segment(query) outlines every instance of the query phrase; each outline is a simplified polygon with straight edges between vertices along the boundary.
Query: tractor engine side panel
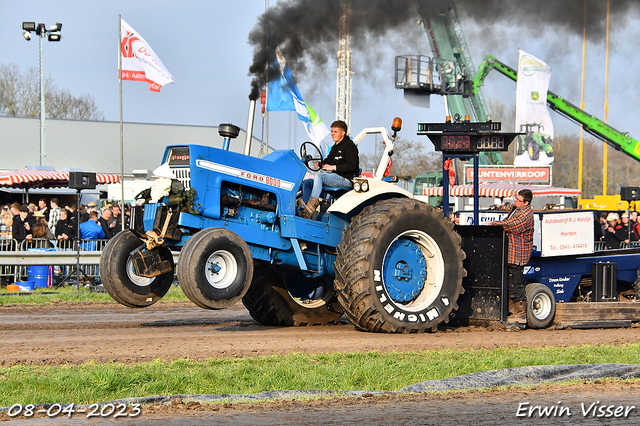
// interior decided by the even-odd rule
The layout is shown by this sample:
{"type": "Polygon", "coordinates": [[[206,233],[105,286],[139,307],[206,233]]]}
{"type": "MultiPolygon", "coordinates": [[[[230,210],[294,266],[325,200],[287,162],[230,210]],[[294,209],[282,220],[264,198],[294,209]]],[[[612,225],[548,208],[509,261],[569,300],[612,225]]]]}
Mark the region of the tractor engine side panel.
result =
{"type": "MultiPolygon", "coordinates": [[[[223,213],[221,202],[223,181],[254,187],[259,190],[273,192],[276,197],[280,214],[295,214],[295,197],[306,172],[306,167],[292,150],[276,151],[262,158],[249,157],[242,154],[216,148],[196,145],[188,145],[189,181],[190,187],[196,190],[195,203],[200,206],[200,212],[204,217],[219,219],[223,213]]],[[[169,156],[172,151],[180,147],[168,147],[165,153],[164,160],[172,168],[169,156]]]]}

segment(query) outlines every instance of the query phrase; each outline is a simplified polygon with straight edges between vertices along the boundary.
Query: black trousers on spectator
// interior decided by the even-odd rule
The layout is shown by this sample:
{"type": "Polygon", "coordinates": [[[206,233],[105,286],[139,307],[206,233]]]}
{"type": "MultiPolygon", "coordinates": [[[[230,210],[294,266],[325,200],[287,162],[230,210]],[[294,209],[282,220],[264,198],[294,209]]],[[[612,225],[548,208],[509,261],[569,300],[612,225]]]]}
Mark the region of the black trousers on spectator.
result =
{"type": "Polygon", "coordinates": [[[526,301],[526,297],[525,286],[523,282],[523,272],[524,266],[521,266],[513,264],[508,264],[508,289],[510,298],[515,302],[522,301],[526,301]]]}

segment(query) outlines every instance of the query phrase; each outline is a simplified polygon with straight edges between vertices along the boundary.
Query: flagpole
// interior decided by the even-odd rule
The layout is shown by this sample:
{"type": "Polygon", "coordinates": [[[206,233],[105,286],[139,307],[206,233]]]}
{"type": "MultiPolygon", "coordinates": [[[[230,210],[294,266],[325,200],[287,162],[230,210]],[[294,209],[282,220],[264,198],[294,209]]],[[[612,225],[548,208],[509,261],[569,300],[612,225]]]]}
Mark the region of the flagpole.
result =
{"type": "MultiPolygon", "coordinates": [[[[515,203],[516,193],[516,166],[515,161],[517,154],[517,147],[514,147],[513,156],[513,178],[512,193],[512,197],[515,203]]],[[[517,120],[518,116],[518,99],[516,93],[516,107],[515,105],[516,110],[515,117],[516,115],[515,129],[515,133],[519,132],[518,125],[519,124],[517,120]]],[[[521,54],[519,48],[518,53],[517,72],[519,71],[521,54]]],[[[519,143],[519,135],[516,138],[516,143],[519,143]]]]}
{"type": "Polygon", "coordinates": [[[121,16],[119,13],[118,18],[118,47],[119,91],[120,122],[120,172],[121,194],[121,213],[120,211],[121,219],[121,228],[124,232],[125,226],[125,214],[124,191],[124,160],[123,137],[123,113],[122,90],[122,62],[121,43],[122,39],[121,30],[121,16]]]}

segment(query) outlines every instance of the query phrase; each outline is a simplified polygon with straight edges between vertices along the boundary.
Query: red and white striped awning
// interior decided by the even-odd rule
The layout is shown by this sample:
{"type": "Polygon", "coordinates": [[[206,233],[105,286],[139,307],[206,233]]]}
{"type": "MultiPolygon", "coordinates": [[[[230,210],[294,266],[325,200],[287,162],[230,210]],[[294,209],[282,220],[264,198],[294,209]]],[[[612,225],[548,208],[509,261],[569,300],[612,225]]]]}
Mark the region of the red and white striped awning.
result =
{"type": "MultiPolygon", "coordinates": [[[[580,196],[581,191],[577,189],[535,185],[520,185],[516,184],[516,193],[522,189],[529,189],[533,192],[534,196],[567,196],[569,197],[580,196]]],[[[479,197],[486,197],[501,198],[508,197],[513,197],[513,190],[514,188],[512,183],[479,183],[479,197]]],[[[473,184],[468,185],[459,185],[451,187],[449,194],[455,196],[469,197],[473,196],[473,184]]],[[[423,195],[432,196],[443,196],[443,187],[433,187],[423,189],[423,195]]]]}
{"type": "MultiPolygon", "coordinates": [[[[27,170],[23,170],[6,172],[0,172],[0,187],[6,187],[27,189],[36,188],[68,187],[69,173],[64,171],[27,170]]],[[[99,184],[120,183],[120,176],[117,174],[112,174],[96,173],[96,182],[99,184]]]]}

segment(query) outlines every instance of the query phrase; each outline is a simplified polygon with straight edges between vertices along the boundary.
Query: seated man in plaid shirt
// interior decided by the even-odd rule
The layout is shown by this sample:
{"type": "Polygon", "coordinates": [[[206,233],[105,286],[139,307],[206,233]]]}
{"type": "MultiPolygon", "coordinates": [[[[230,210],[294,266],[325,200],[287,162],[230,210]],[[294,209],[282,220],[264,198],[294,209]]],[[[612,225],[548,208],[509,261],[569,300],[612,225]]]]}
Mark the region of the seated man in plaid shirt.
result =
{"type": "Polygon", "coordinates": [[[526,324],[526,296],[523,275],[524,266],[529,260],[533,246],[534,219],[531,204],[533,195],[530,189],[522,189],[517,193],[514,204],[506,219],[492,222],[491,225],[499,225],[503,227],[508,237],[508,289],[510,300],[509,306],[513,308],[513,314],[508,322],[526,324]]]}

